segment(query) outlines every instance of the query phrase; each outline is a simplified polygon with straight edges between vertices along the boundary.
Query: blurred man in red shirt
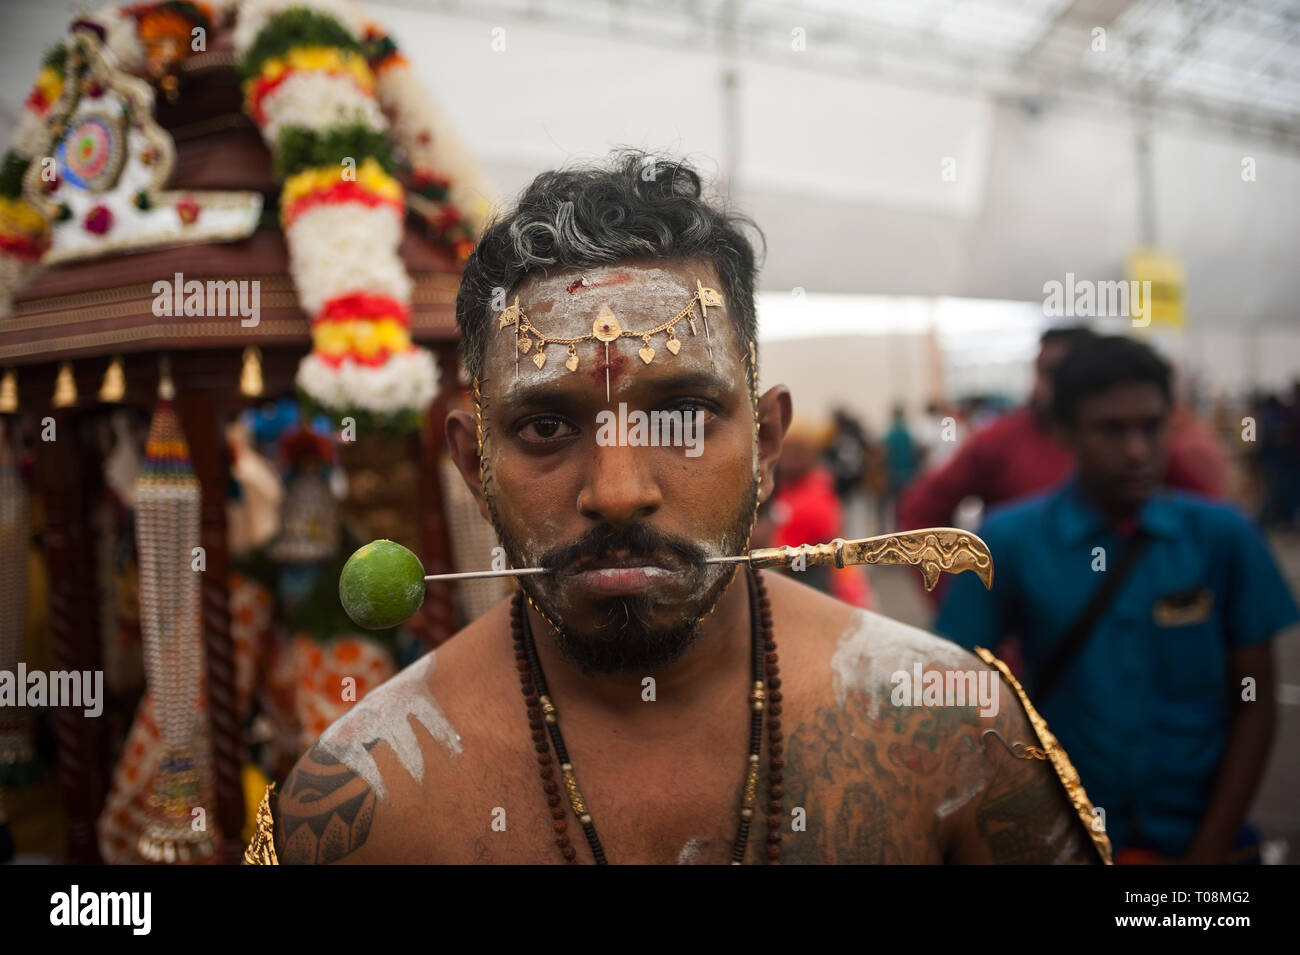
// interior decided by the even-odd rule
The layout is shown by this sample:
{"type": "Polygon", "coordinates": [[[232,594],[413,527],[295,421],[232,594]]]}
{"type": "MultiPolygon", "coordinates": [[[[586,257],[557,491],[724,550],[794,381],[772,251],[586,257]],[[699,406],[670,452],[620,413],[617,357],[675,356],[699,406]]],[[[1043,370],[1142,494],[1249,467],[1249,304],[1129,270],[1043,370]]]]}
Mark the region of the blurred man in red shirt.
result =
{"type": "MultiPolygon", "coordinates": [[[[1057,486],[1071,473],[1074,463],[1072,454],[1060,440],[1051,418],[1051,372],[1074,346],[1096,336],[1083,326],[1048,329],[1041,338],[1034,385],[1028,404],[972,435],[946,465],[917,479],[904,491],[898,507],[899,530],[951,525],[956,507],[967,497],[980,498],[985,508],[1057,486]]],[[[1199,443],[1171,441],[1165,484],[1219,498],[1226,491],[1224,471],[1218,456],[1202,454],[1199,443]]]]}

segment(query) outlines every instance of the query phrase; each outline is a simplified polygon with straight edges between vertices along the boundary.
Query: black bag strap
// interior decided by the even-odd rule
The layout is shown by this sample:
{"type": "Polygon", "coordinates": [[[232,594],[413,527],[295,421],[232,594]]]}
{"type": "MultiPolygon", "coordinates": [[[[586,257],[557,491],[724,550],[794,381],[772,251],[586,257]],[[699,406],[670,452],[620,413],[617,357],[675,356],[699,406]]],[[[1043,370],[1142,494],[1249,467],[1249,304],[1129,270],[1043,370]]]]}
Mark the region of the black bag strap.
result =
{"type": "Polygon", "coordinates": [[[1139,528],[1127,540],[1116,562],[1084,608],[1041,668],[1032,698],[1039,709],[1081,651],[1103,615],[1113,602],[1125,582],[1131,575],[1151,538],[1143,529],[1139,528]]]}

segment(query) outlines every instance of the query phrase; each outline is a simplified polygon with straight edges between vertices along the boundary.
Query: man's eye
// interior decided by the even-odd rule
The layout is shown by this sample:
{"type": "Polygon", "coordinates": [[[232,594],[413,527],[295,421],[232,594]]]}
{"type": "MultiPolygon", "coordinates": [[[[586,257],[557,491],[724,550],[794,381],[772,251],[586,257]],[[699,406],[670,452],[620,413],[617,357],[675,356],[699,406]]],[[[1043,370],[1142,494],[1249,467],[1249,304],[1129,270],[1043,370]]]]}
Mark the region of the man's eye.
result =
{"type": "Polygon", "coordinates": [[[564,419],[556,416],[539,416],[531,419],[524,423],[518,430],[518,435],[526,441],[537,443],[565,438],[575,435],[579,432],[564,419]]]}
{"type": "Polygon", "coordinates": [[[703,421],[711,420],[714,416],[714,408],[710,403],[697,399],[683,399],[671,405],[670,410],[680,412],[685,416],[694,417],[697,413],[701,413],[703,421]]]}

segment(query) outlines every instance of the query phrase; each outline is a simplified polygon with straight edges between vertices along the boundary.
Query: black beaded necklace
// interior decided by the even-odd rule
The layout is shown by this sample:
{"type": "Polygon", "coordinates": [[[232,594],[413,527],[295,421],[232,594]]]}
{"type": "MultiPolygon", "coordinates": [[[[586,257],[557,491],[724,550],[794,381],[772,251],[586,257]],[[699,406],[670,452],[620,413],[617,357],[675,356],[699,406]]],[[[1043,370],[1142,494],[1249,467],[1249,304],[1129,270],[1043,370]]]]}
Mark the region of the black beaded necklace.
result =
{"type": "MultiPolygon", "coordinates": [[[[751,624],[751,726],[738,829],[733,843],[731,864],[743,864],[755,805],[760,768],[764,713],[768,712],[769,779],[767,812],[768,864],[780,864],[783,816],[781,700],[777,647],[773,637],[770,603],[760,572],[747,569],[751,624]]],[[[516,662],[543,786],[551,814],[556,843],[566,863],[576,863],[576,851],[567,833],[566,813],[559,792],[562,784],[570,807],[581,825],[597,865],[608,864],[589,810],[581,796],[558,722],[558,713],[550,697],[523,604],[523,591],[517,591],[511,602],[511,623],[516,662]],[[555,781],[555,760],[559,760],[560,782],[555,781]],[[553,760],[547,741],[548,736],[555,753],[553,760]]]]}

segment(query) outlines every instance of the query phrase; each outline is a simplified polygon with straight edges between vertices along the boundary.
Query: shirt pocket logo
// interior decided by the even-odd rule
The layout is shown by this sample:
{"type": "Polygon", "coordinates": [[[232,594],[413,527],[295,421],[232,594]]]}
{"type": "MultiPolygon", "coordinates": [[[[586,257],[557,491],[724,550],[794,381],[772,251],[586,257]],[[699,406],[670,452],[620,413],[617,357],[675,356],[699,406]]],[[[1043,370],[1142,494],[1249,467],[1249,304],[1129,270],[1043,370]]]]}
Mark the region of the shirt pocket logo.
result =
{"type": "Polygon", "coordinates": [[[1155,624],[1162,627],[1179,627],[1203,623],[1209,620],[1214,606],[1214,593],[1209,587],[1194,587],[1160,596],[1153,603],[1152,613],[1155,624]]]}

